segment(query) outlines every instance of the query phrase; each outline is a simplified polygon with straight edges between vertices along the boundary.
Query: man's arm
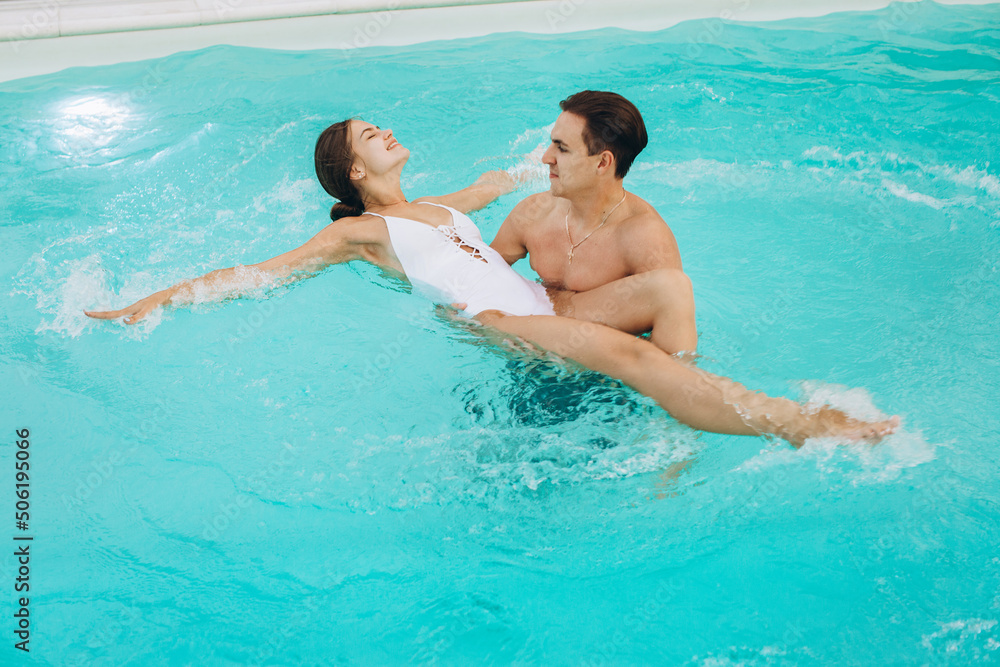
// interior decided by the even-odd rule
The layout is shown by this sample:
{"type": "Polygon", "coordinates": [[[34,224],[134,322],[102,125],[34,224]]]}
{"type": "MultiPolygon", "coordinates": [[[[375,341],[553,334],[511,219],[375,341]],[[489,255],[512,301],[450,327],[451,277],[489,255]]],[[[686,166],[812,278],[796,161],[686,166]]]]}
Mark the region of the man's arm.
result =
{"type": "Polygon", "coordinates": [[[490,245],[495,250],[511,265],[527,256],[526,238],[525,229],[533,223],[537,224],[543,215],[542,206],[542,198],[546,193],[539,193],[528,197],[517,204],[504,221],[490,245]]]}

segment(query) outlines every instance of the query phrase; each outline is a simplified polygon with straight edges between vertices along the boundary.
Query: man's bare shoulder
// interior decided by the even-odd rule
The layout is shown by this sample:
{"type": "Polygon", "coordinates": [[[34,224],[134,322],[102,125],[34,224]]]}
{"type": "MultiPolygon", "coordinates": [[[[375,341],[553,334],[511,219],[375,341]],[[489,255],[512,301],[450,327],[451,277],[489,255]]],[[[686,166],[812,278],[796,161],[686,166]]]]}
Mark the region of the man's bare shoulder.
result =
{"type": "Polygon", "coordinates": [[[644,240],[667,239],[673,240],[673,235],[667,223],[652,206],[637,196],[638,203],[629,211],[629,215],[616,226],[620,235],[630,242],[640,242],[644,240]]]}
{"type": "Polygon", "coordinates": [[[507,218],[513,222],[526,221],[536,223],[550,216],[556,208],[558,201],[549,191],[534,194],[527,197],[516,205],[507,218]]]}
{"type": "Polygon", "coordinates": [[[630,215],[616,226],[618,240],[623,254],[635,272],[664,267],[671,268],[681,268],[681,262],[676,240],[668,224],[654,208],[642,199],[638,198],[638,204],[630,211],[630,215]]]}

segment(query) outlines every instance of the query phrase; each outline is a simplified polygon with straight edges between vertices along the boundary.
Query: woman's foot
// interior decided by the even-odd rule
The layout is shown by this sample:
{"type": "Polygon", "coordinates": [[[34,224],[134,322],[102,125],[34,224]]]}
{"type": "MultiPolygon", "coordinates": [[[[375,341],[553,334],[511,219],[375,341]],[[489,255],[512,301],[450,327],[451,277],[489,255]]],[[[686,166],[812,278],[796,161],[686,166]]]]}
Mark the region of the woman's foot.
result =
{"type": "Polygon", "coordinates": [[[831,437],[857,441],[877,442],[897,429],[900,423],[899,416],[893,416],[883,421],[871,422],[858,420],[835,408],[824,406],[815,412],[803,413],[801,419],[794,427],[785,429],[778,434],[797,448],[801,447],[807,438],[831,437]]]}

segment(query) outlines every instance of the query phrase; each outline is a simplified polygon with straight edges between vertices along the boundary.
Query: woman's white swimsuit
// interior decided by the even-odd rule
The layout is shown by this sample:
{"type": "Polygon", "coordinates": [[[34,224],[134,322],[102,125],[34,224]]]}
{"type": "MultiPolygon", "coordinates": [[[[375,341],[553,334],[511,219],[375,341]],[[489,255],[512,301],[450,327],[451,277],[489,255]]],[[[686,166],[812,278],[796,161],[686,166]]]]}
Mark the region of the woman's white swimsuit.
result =
{"type": "Polygon", "coordinates": [[[419,202],[438,206],[451,212],[451,226],[434,226],[410,219],[370,213],[384,219],[393,249],[409,281],[433,300],[444,303],[467,303],[464,315],[473,316],[485,310],[497,310],[513,315],[554,315],[553,306],[543,287],[519,274],[510,267],[500,254],[483,241],[479,229],[468,216],[447,206],[430,202],[419,202]]]}

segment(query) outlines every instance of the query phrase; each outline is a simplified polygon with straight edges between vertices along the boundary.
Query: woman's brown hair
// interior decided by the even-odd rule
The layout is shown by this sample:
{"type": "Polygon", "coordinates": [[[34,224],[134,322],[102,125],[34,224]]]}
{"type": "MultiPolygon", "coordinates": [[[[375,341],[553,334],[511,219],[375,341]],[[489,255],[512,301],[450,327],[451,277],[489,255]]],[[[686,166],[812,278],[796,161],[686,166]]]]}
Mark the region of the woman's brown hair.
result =
{"type": "Polygon", "coordinates": [[[350,174],[354,161],[350,130],[351,118],[331,125],[322,132],[317,141],[314,156],[316,174],[325,191],[339,200],[331,209],[330,216],[334,221],[344,217],[361,215],[364,211],[364,205],[360,194],[350,178],[350,174]]]}

